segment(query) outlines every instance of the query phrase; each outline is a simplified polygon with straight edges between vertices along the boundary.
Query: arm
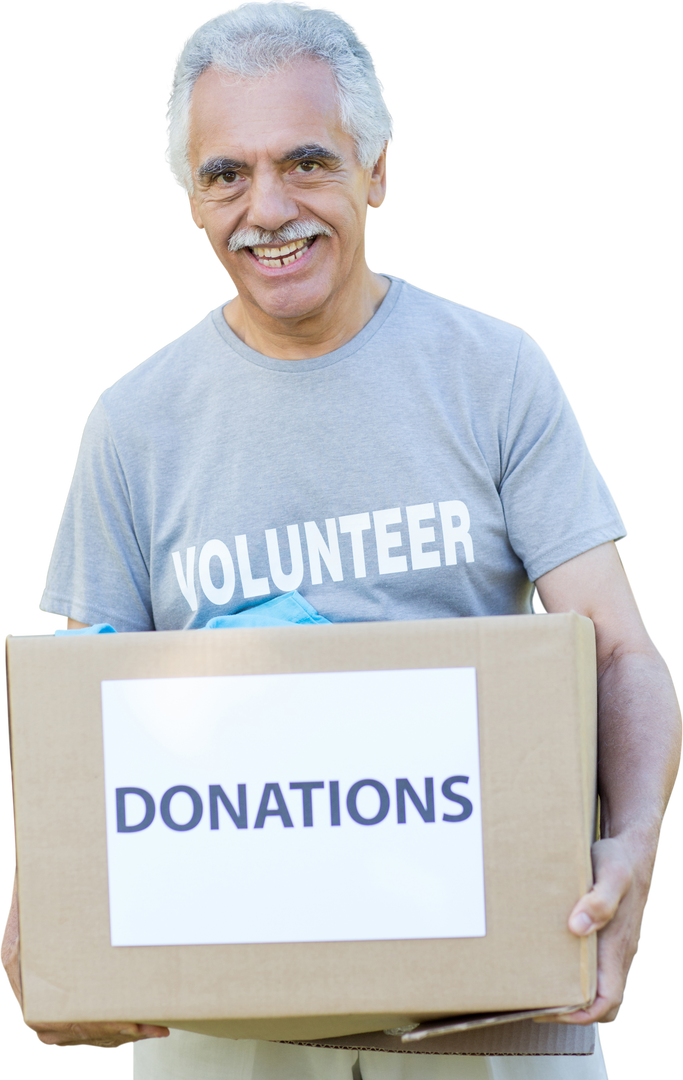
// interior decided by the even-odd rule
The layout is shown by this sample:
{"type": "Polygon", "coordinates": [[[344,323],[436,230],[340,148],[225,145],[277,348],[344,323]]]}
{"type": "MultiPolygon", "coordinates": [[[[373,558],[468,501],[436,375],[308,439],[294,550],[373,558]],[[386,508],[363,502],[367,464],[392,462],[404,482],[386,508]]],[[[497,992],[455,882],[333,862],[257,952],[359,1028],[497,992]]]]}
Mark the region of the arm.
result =
{"type": "Polygon", "coordinates": [[[587,552],[543,575],[535,584],[547,612],[575,611],[592,619],[596,630],[598,686],[598,786],[601,804],[601,838],[593,847],[595,885],[575,906],[569,918],[569,929],[579,937],[599,930],[597,997],[591,1006],[563,1018],[562,1022],[583,1024],[614,1020],[620,1007],[628,971],[637,947],[643,911],[648,893],[661,823],[677,772],[681,742],[681,721],[675,693],[666,665],[647,635],[614,544],[609,542],[587,552]]]}

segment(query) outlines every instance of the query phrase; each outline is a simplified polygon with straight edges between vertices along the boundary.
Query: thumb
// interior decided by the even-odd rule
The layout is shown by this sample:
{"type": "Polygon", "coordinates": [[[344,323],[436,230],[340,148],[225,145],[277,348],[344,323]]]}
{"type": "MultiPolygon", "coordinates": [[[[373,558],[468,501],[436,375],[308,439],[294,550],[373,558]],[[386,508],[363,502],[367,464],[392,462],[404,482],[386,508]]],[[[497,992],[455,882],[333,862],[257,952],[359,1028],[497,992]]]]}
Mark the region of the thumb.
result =
{"type": "Polygon", "coordinates": [[[618,855],[608,854],[604,847],[610,841],[599,841],[594,847],[594,859],[596,878],[593,888],[579,900],[570,914],[568,922],[570,931],[578,936],[584,936],[600,930],[610,922],[631,885],[632,876],[630,868],[618,855]]]}

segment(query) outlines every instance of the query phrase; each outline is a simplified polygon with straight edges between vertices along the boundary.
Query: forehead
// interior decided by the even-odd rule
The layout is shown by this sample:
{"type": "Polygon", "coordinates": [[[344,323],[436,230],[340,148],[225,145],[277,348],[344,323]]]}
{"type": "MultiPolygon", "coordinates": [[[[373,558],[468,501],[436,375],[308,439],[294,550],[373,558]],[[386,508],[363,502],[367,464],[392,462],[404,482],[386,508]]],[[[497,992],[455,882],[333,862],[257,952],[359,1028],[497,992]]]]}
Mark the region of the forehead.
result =
{"type": "Polygon", "coordinates": [[[190,157],[196,163],[215,155],[224,155],[248,162],[264,155],[276,160],[293,147],[310,144],[321,144],[342,152],[350,147],[351,139],[341,128],[334,79],[327,65],[313,60],[303,60],[289,68],[263,77],[243,79],[210,68],[199,77],[193,90],[190,113],[190,157]]]}

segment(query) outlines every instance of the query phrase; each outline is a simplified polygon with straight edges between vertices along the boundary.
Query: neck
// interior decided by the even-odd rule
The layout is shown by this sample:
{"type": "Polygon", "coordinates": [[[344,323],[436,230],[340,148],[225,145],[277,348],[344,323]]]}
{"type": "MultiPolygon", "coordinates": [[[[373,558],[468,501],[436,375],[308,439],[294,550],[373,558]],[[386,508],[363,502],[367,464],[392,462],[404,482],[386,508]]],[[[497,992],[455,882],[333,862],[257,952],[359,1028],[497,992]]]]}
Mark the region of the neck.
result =
{"type": "Polygon", "coordinates": [[[268,315],[247,297],[239,295],[224,307],[223,312],[226,322],[236,335],[250,348],[272,358],[294,361],[319,357],[340,348],[355,336],[370,320],[378,309],[388,290],[390,283],[387,278],[373,273],[364,264],[364,272],[349,289],[347,282],[339,292],[328,299],[323,308],[299,317],[279,318],[268,315]]]}

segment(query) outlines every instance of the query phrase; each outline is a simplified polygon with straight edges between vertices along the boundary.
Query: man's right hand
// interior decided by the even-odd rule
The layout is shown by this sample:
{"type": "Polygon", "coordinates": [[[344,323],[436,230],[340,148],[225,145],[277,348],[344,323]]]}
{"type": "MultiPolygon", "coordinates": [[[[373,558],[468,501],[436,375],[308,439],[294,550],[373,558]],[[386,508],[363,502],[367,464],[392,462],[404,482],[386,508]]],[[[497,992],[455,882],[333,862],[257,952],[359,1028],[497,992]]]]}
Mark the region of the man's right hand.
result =
{"type": "Polygon", "coordinates": [[[126,1043],[139,1041],[143,1039],[164,1037],[169,1035],[169,1028],[145,1024],[115,1022],[107,1023],[56,1024],[44,1025],[29,1024],[44,1044],[64,1046],[87,1045],[106,1047],[116,1047],[126,1043]]]}
{"type": "MultiPolygon", "coordinates": [[[[170,1034],[168,1028],[153,1025],[128,1022],[103,1022],[95,1023],[29,1024],[43,1043],[62,1046],[77,1045],[90,1045],[106,1047],[113,1047],[147,1038],[164,1037],[170,1034]]],[[[12,902],[2,945],[2,962],[16,997],[22,1004],[22,988],[20,962],[17,882],[15,878],[12,902]]]]}

